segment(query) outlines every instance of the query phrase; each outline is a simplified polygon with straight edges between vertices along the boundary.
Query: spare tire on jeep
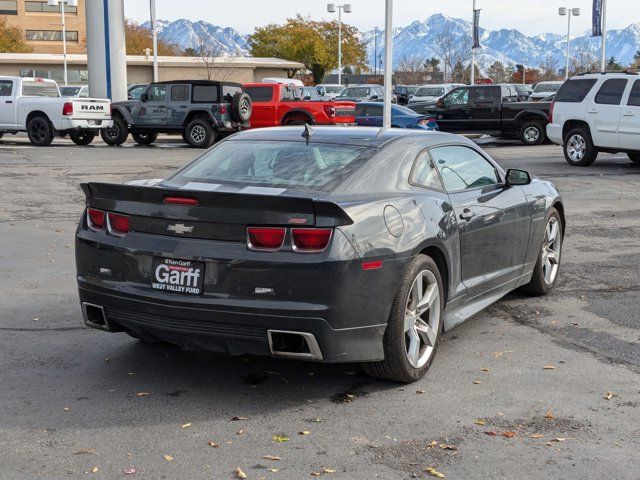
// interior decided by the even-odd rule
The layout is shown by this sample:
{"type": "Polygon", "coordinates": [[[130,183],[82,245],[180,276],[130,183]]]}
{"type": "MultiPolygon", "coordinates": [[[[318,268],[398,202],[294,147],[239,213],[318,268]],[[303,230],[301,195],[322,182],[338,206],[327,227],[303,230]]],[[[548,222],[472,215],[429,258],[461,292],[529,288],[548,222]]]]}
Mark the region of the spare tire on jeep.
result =
{"type": "Polygon", "coordinates": [[[245,123],[249,121],[251,117],[252,111],[252,104],[250,96],[246,93],[242,92],[242,93],[239,92],[234,95],[231,102],[230,114],[233,121],[238,122],[245,123]]]}

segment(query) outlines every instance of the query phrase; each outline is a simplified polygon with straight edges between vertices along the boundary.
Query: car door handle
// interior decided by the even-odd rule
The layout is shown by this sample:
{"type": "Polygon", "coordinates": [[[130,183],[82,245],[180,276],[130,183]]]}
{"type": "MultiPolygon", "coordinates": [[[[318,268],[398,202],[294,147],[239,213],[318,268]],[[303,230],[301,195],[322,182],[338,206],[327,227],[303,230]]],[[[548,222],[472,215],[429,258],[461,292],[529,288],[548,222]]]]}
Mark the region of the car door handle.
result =
{"type": "Polygon", "coordinates": [[[624,113],[623,112],[623,116],[628,117],[636,116],[635,115],[632,111],[628,111],[624,113]]]}
{"type": "Polygon", "coordinates": [[[598,109],[594,108],[593,108],[589,110],[588,109],[588,113],[598,113],[598,109]]]}
{"type": "Polygon", "coordinates": [[[470,221],[476,214],[469,209],[466,209],[466,207],[460,215],[460,219],[467,220],[465,221],[470,221]]]}
{"type": "Polygon", "coordinates": [[[13,102],[12,100],[6,100],[5,103],[10,104],[14,103],[13,102]]]}

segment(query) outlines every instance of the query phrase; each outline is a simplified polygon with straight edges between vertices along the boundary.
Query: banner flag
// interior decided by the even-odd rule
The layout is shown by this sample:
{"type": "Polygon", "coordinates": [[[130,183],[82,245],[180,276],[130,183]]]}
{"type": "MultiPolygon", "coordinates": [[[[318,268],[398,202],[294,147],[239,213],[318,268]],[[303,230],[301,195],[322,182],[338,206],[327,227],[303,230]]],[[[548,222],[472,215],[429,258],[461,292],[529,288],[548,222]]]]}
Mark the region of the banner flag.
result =
{"type": "Polygon", "coordinates": [[[480,9],[476,9],[478,10],[474,10],[473,35],[473,47],[474,49],[479,48],[481,47],[480,42],[479,22],[480,20],[480,9]]]}
{"type": "Polygon", "coordinates": [[[592,37],[598,37],[602,36],[602,20],[603,4],[603,0],[593,0],[593,6],[592,29],[592,37]]]}

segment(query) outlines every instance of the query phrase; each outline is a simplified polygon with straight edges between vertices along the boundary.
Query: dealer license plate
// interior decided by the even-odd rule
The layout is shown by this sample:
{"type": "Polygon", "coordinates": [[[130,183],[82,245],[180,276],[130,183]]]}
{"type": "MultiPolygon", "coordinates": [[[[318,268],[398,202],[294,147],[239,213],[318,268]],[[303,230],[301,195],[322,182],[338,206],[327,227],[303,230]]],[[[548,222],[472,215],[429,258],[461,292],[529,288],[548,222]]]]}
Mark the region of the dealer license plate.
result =
{"type": "Polygon", "coordinates": [[[203,287],[204,263],[183,260],[164,258],[156,258],[154,261],[154,267],[152,283],[152,289],[178,294],[189,295],[202,295],[203,287]]]}

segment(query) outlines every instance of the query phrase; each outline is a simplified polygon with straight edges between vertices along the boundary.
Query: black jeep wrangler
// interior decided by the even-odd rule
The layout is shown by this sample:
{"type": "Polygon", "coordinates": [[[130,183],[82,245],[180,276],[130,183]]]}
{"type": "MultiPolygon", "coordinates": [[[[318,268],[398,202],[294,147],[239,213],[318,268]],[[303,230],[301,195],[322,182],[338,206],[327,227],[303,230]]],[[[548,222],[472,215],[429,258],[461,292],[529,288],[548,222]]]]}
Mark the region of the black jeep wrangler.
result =
{"type": "Polygon", "coordinates": [[[184,141],[195,147],[208,148],[217,140],[249,126],[252,109],[251,99],[242,89],[242,85],[237,83],[200,80],[183,80],[179,81],[158,82],[150,84],[137,100],[112,103],[113,127],[101,130],[102,139],[109,145],[120,145],[125,142],[130,132],[135,141],[141,145],[149,145],[155,141],[159,133],[172,134],[181,133],[184,141]]]}

